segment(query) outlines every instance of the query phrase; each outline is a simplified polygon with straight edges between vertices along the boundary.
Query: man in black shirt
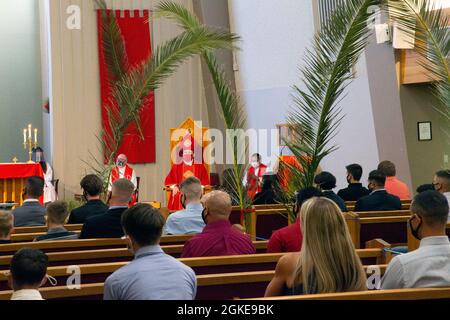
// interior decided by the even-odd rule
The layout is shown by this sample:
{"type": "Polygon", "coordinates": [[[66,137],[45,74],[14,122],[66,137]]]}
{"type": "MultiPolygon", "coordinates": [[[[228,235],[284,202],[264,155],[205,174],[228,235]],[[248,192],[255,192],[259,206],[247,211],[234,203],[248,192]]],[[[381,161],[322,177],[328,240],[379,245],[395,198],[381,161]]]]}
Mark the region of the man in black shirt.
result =
{"type": "Polygon", "coordinates": [[[351,164],[346,167],[347,173],[347,177],[348,187],[343,189],[339,190],[337,194],[340,197],[345,201],[356,201],[365,196],[369,195],[370,191],[366,188],[362,186],[360,182],[363,172],[362,167],[358,164],[351,164]]]}
{"type": "Polygon", "coordinates": [[[347,212],[347,208],[345,203],[343,199],[338,196],[332,189],[336,188],[336,177],[329,172],[324,171],[315,176],[314,182],[321,191],[323,196],[333,201],[338,205],[342,212],[347,212]]]}
{"type": "Polygon", "coordinates": [[[98,215],[104,214],[108,211],[108,207],[100,200],[100,195],[103,190],[103,185],[101,179],[96,175],[92,174],[86,176],[81,180],[80,185],[83,191],[83,196],[87,202],[86,204],[76,209],[72,210],[71,214],[69,218],[68,224],[84,224],[88,218],[98,215]]]}

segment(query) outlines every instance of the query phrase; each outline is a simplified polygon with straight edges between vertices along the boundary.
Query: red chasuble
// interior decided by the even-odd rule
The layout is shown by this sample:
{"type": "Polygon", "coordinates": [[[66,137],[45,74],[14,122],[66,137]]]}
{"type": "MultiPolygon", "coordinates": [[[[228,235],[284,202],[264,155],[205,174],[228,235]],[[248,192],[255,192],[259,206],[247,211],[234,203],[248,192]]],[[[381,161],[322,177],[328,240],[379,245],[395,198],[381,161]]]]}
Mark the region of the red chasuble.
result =
{"type": "Polygon", "coordinates": [[[255,175],[255,168],[251,167],[249,169],[247,173],[247,178],[248,196],[252,199],[254,198],[256,194],[262,191],[262,186],[258,183],[261,177],[265,174],[267,170],[267,166],[263,164],[260,164],[259,169],[258,176],[255,175]]]}
{"type": "MultiPolygon", "coordinates": [[[[202,164],[194,164],[190,166],[183,162],[180,164],[174,164],[170,172],[165,180],[165,185],[175,185],[179,186],[184,180],[190,177],[194,176],[200,180],[202,185],[205,186],[210,184],[210,178],[204,165],[202,164]]],[[[168,207],[169,210],[181,210],[182,207],[180,199],[181,194],[180,192],[175,195],[172,194],[169,200],[168,207]]]]}

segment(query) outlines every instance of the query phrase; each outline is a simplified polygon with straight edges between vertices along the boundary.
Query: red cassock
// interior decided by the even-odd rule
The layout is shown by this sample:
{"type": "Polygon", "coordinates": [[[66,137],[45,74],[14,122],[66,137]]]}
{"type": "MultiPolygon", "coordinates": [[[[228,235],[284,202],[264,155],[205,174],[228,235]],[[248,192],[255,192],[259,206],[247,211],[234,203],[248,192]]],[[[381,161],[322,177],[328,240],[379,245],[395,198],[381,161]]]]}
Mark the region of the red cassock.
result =
{"type": "MultiPolygon", "coordinates": [[[[202,185],[205,186],[210,184],[210,178],[206,169],[203,164],[199,164],[187,165],[183,162],[180,164],[174,164],[170,172],[165,180],[165,185],[175,185],[179,186],[184,180],[190,177],[194,176],[200,180],[202,185]]],[[[168,207],[169,210],[182,210],[181,199],[181,193],[179,192],[175,195],[171,195],[169,200],[168,207]]]]}
{"type": "Polygon", "coordinates": [[[255,173],[255,169],[254,167],[250,167],[247,173],[247,182],[248,196],[252,199],[254,198],[256,194],[262,191],[262,187],[259,183],[260,180],[267,171],[267,166],[263,164],[260,164],[258,174],[256,177],[255,173]]]}

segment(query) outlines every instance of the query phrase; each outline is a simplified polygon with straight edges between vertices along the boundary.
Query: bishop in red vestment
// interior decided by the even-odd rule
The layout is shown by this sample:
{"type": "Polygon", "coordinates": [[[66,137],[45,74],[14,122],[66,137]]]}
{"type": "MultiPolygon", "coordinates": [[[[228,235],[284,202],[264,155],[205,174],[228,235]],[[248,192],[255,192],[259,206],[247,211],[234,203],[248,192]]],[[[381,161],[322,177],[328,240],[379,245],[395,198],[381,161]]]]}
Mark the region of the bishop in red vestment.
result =
{"type": "Polygon", "coordinates": [[[247,188],[249,198],[253,200],[256,194],[262,191],[262,180],[263,176],[267,171],[267,166],[261,163],[262,159],[261,154],[253,154],[251,161],[251,165],[248,171],[246,176],[246,180],[244,184],[247,188]]]}
{"type": "Polygon", "coordinates": [[[179,185],[187,178],[194,176],[200,180],[202,185],[205,186],[210,184],[210,178],[204,163],[194,163],[194,154],[193,147],[194,145],[192,136],[189,135],[183,139],[182,146],[182,162],[173,164],[171,170],[165,180],[165,185],[171,187],[173,191],[169,199],[168,209],[173,211],[182,209],[181,200],[181,194],[179,191],[179,185]]]}

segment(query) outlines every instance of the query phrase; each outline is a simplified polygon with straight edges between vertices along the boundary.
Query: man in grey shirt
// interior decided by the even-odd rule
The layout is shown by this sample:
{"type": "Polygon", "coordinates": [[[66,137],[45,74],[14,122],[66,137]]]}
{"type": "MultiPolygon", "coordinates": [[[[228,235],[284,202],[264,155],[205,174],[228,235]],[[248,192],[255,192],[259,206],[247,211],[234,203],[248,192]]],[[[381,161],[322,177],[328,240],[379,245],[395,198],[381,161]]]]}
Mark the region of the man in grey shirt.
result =
{"type": "Polygon", "coordinates": [[[23,193],[23,197],[24,201],[22,206],[15,209],[12,213],[14,217],[14,227],[40,226],[44,226],[46,224],[45,219],[45,214],[46,210],[39,202],[39,198],[43,195],[44,185],[44,180],[39,177],[31,177],[26,180],[26,182],[23,193]]]}
{"type": "Polygon", "coordinates": [[[139,204],[123,213],[122,218],[122,226],[128,241],[129,248],[135,255],[135,259],[126,266],[120,269],[107,278],[104,289],[104,300],[191,300],[195,299],[197,287],[196,276],[193,270],[179,261],[163,252],[159,244],[164,224],[164,219],[158,210],[149,205],[139,204]]]}
{"type": "Polygon", "coordinates": [[[381,289],[390,289],[432,287],[441,287],[450,286],[450,242],[446,232],[446,226],[449,209],[449,205],[445,196],[436,191],[426,191],[416,196],[413,201],[411,207],[412,216],[409,222],[411,231],[414,237],[421,240],[419,249],[406,254],[397,256],[391,261],[381,282],[381,289]]]}

